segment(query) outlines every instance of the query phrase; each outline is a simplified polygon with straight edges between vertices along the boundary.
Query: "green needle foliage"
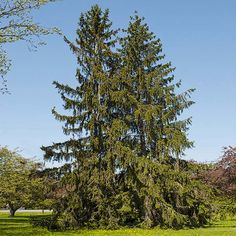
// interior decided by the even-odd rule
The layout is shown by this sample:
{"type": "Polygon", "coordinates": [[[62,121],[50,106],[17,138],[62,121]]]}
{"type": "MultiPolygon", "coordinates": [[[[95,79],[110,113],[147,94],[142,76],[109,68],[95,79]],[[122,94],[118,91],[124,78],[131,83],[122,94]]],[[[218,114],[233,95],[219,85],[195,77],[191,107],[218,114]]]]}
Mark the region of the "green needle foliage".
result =
{"type": "Polygon", "coordinates": [[[67,161],[66,169],[61,181],[62,185],[61,198],[54,210],[53,227],[104,227],[113,229],[123,226],[133,226],[152,227],[156,226],[169,227],[197,226],[205,224],[209,215],[207,203],[208,189],[198,181],[193,179],[194,173],[192,165],[180,159],[185,149],[192,147],[192,142],[188,140],[186,132],[191,123],[191,119],[182,120],[178,119],[182,112],[194,103],[189,100],[193,88],[181,94],[176,93],[181,83],[175,83],[173,73],[174,69],[169,62],[165,62],[160,41],[149,29],[142,19],[137,16],[132,17],[127,29],[123,31],[123,37],[117,38],[117,30],[112,30],[108,10],[102,11],[96,4],[86,13],[81,15],[77,32],[76,44],[64,38],[77,58],[78,67],[76,75],[77,83],[76,87],[54,82],[62,98],[66,114],[59,114],[54,107],[52,112],[56,119],[64,123],[63,132],[70,138],[66,141],[42,148],[45,152],[45,160],[67,161]]]}

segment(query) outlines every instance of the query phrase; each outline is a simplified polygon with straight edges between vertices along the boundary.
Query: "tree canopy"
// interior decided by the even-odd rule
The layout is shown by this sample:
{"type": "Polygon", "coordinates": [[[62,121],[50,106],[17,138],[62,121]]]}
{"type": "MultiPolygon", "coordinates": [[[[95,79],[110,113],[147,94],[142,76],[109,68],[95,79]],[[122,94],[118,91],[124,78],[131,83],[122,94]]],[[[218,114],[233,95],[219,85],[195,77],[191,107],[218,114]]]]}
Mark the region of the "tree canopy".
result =
{"type": "Polygon", "coordinates": [[[33,202],[33,200],[38,200],[33,198],[34,193],[38,191],[38,188],[41,184],[40,180],[35,178],[34,180],[29,177],[39,168],[39,164],[32,161],[23,157],[16,151],[10,151],[8,148],[4,147],[0,149],[0,201],[1,207],[7,206],[10,210],[11,216],[14,216],[15,212],[21,207],[25,207],[33,202]]]}
{"type": "Polygon", "coordinates": [[[46,35],[56,31],[56,29],[51,29],[40,26],[40,24],[34,22],[31,13],[33,10],[38,9],[42,6],[50,2],[54,2],[56,0],[0,0],[0,20],[1,24],[0,29],[0,75],[3,80],[3,86],[0,87],[3,93],[6,89],[6,81],[4,77],[9,69],[11,64],[6,52],[4,48],[4,44],[9,43],[13,43],[20,40],[26,41],[31,47],[35,47],[44,43],[39,38],[40,35],[46,35]]]}
{"type": "Polygon", "coordinates": [[[231,146],[223,147],[223,155],[215,162],[207,165],[199,172],[197,176],[205,182],[215,193],[215,198],[212,204],[214,207],[216,214],[222,217],[227,214],[231,213],[235,214],[236,210],[236,203],[235,199],[236,195],[236,148],[231,146]]]}

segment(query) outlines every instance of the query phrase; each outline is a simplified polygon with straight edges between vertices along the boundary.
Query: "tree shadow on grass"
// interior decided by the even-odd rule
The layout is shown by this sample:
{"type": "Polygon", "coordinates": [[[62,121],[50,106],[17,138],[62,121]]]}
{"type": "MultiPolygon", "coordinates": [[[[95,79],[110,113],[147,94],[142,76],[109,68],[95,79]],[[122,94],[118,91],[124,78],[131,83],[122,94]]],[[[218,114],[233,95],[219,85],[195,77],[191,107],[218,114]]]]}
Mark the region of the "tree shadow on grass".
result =
{"type": "Polygon", "coordinates": [[[51,216],[46,214],[44,215],[39,215],[19,216],[19,215],[12,217],[8,216],[0,217],[0,226],[3,222],[8,223],[8,222],[11,223],[24,223],[22,222],[28,223],[31,218],[40,219],[44,218],[45,216],[45,218],[49,216],[51,216]]]}
{"type": "Polygon", "coordinates": [[[17,224],[17,226],[13,227],[15,226],[11,227],[13,226],[7,227],[9,226],[4,226],[0,228],[0,232],[3,231],[15,231],[21,229],[21,230],[24,229],[24,230],[28,228],[29,229],[33,228],[32,227],[28,225],[22,226],[21,224],[20,228],[17,224]]]}
{"type": "MultiPolygon", "coordinates": [[[[5,227],[10,226],[8,227],[13,226],[19,227],[19,225],[26,225],[21,223],[23,222],[19,223],[21,222],[17,223],[13,222],[13,223],[6,222],[2,221],[4,222],[0,222],[0,229],[2,229],[5,225],[5,227]]],[[[28,223],[27,221],[26,223],[28,223]]]]}
{"type": "Polygon", "coordinates": [[[4,223],[8,223],[6,224],[11,223],[26,223],[30,220],[28,219],[19,219],[11,218],[7,218],[1,219],[0,217],[0,222],[1,220],[0,225],[2,225],[4,223]]]}
{"type": "Polygon", "coordinates": [[[30,229],[27,231],[23,229],[24,230],[20,230],[20,228],[17,230],[11,230],[1,231],[0,229],[0,235],[3,236],[29,236],[38,235],[43,236],[46,235],[44,236],[48,235],[48,233],[42,232],[41,232],[38,234],[34,230],[30,229]]]}

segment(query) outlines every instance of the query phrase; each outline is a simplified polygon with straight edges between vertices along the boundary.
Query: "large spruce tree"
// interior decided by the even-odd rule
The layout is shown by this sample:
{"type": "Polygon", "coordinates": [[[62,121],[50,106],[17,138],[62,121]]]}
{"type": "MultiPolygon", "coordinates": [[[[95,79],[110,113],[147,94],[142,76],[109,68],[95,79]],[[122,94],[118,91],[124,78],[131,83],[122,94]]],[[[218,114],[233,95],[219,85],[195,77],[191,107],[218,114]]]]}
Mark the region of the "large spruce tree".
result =
{"type": "Polygon", "coordinates": [[[128,29],[123,31],[124,36],[118,40],[120,44],[116,48],[117,38],[117,31],[112,30],[108,10],[102,11],[96,4],[86,13],[81,15],[77,32],[76,44],[64,38],[77,58],[78,67],[76,75],[78,85],[74,87],[57,82],[53,83],[61,94],[66,114],[60,114],[53,108],[53,114],[57,120],[65,123],[63,130],[66,135],[70,137],[67,141],[42,148],[45,152],[45,160],[68,161],[67,169],[62,179],[62,185],[64,190],[55,210],[55,218],[63,222],[63,227],[75,227],[82,226],[115,228],[123,225],[151,227],[155,225],[177,227],[185,225],[198,225],[203,223],[206,216],[203,206],[203,197],[200,197],[201,187],[199,182],[191,179],[191,172],[187,163],[179,159],[186,148],[192,147],[192,143],[188,140],[186,132],[191,122],[190,118],[182,121],[178,119],[182,112],[193,103],[189,99],[192,89],[180,94],[176,91],[181,84],[174,82],[173,69],[170,63],[164,62],[161,43],[137,15],[131,19],[128,29]]]}
{"type": "MultiPolygon", "coordinates": [[[[122,112],[119,117],[122,122],[123,126],[118,128],[124,131],[121,137],[123,142],[120,145],[125,152],[119,154],[118,160],[120,172],[123,176],[124,186],[123,195],[129,196],[129,211],[126,211],[126,217],[129,216],[128,221],[132,219],[137,222],[137,214],[140,223],[144,226],[167,225],[173,227],[179,227],[185,224],[198,225],[206,222],[204,212],[199,212],[199,206],[204,203],[203,199],[199,198],[199,193],[198,182],[194,182],[191,178],[186,168],[182,168],[184,162],[179,160],[185,149],[192,146],[192,142],[188,140],[186,133],[191,122],[190,118],[183,120],[178,119],[184,110],[191,106],[193,102],[189,100],[191,94],[194,89],[190,89],[183,93],[179,94],[177,92],[181,82],[174,83],[173,69],[170,62],[165,62],[161,42],[149,29],[149,28],[138,15],[132,17],[127,30],[124,30],[125,36],[120,40],[121,48],[119,51],[121,59],[121,64],[117,81],[115,94],[116,96],[116,105],[122,112]]],[[[126,200],[122,205],[124,206],[128,204],[126,200]]]]}
{"type": "Polygon", "coordinates": [[[107,139],[109,127],[112,119],[111,117],[112,105],[110,101],[111,91],[111,81],[114,75],[116,66],[117,56],[112,50],[116,42],[116,31],[111,30],[111,23],[108,18],[109,12],[107,9],[104,13],[96,4],[91,10],[86,13],[81,15],[77,32],[77,37],[75,45],[65,38],[66,41],[77,58],[78,68],[76,75],[78,86],[75,88],[55,82],[53,83],[59,91],[64,102],[64,106],[65,110],[72,111],[72,115],[61,115],[53,108],[53,113],[56,119],[65,123],[63,130],[66,135],[70,135],[70,139],[63,143],[57,143],[47,148],[43,148],[46,152],[45,159],[64,160],[71,160],[73,172],[67,177],[68,183],[72,185],[67,197],[65,206],[61,206],[61,211],[70,209],[71,217],[69,217],[70,224],[82,224],[96,215],[92,214],[96,211],[107,211],[106,201],[112,189],[111,183],[115,169],[109,156],[110,149],[107,139]],[[100,207],[104,205],[104,209],[100,207]]]}

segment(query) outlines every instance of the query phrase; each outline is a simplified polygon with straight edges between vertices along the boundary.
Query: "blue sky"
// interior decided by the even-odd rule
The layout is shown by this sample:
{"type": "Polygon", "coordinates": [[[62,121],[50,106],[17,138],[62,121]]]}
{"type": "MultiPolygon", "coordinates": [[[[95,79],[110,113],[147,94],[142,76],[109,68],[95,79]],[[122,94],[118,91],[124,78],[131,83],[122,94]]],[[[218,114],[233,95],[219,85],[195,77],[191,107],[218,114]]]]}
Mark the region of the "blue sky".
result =
{"type": "MultiPolygon", "coordinates": [[[[98,3],[101,7],[110,9],[110,17],[113,22],[114,27],[126,27],[130,16],[137,10],[139,15],[143,16],[153,32],[161,39],[166,57],[176,67],[175,76],[177,80],[182,79],[182,89],[197,88],[192,98],[196,103],[183,116],[193,116],[193,123],[189,131],[189,138],[195,142],[195,148],[186,152],[186,158],[201,161],[215,161],[221,154],[222,147],[230,145],[235,146],[236,142],[236,111],[235,107],[236,95],[235,89],[236,85],[236,0],[200,0],[196,1],[182,0],[125,0],[114,1],[110,0],[93,1],[89,0],[61,0],[56,3],[48,5],[34,13],[35,20],[46,26],[57,26],[73,41],[80,13],[89,9],[93,4],[98,3]]],[[[61,128],[62,124],[54,120],[50,110],[54,106],[60,109],[62,104],[59,96],[52,85],[53,80],[68,83],[73,83],[75,76],[76,61],[68,47],[63,41],[61,37],[55,36],[44,37],[47,44],[36,52],[29,51],[25,43],[20,42],[5,46],[12,61],[13,66],[7,77],[11,95],[0,96],[0,144],[12,148],[18,147],[26,157],[35,157],[42,159],[43,154],[39,148],[43,145],[49,145],[53,142],[65,140],[61,128]]]]}

